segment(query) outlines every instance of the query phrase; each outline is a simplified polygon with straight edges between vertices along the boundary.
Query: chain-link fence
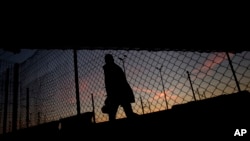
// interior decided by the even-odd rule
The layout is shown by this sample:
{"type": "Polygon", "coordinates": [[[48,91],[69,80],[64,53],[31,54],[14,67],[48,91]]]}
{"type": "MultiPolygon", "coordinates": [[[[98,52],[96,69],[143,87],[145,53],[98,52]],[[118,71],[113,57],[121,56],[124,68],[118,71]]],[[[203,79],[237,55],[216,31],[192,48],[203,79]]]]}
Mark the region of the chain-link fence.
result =
{"type": "Polygon", "coordinates": [[[13,99],[13,74],[14,64],[1,60],[0,61],[0,133],[3,133],[5,128],[5,132],[11,132],[12,130],[12,119],[13,107],[12,109],[13,103],[12,105],[13,99]]]}
{"type": "MultiPolygon", "coordinates": [[[[123,68],[128,81],[134,92],[136,100],[132,105],[134,111],[140,115],[164,110],[171,109],[173,105],[186,103],[190,101],[199,100],[213,97],[224,94],[229,94],[243,90],[250,90],[250,52],[241,52],[236,54],[223,52],[202,52],[172,51],[123,50],[76,50],[77,56],[74,56],[74,50],[38,50],[31,58],[20,65],[20,88],[18,110],[18,128],[24,128],[76,115],[77,113],[77,102],[76,93],[79,91],[80,113],[95,111],[95,120],[97,123],[107,121],[108,119],[107,115],[101,112],[101,107],[103,106],[106,95],[104,80],[104,72],[102,67],[105,63],[104,58],[105,54],[109,53],[113,55],[116,63],[123,68]],[[74,77],[78,75],[78,82],[74,77]],[[77,65],[73,63],[77,61],[77,65]]],[[[6,71],[1,70],[1,106],[1,121],[1,133],[3,126],[4,105],[4,88],[6,80],[5,75],[6,71]]],[[[117,119],[126,117],[122,107],[119,107],[117,114],[117,119]]],[[[11,110],[8,110],[7,119],[7,128],[11,123],[11,110]]],[[[7,104],[11,106],[11,93],[7,104]]]]}

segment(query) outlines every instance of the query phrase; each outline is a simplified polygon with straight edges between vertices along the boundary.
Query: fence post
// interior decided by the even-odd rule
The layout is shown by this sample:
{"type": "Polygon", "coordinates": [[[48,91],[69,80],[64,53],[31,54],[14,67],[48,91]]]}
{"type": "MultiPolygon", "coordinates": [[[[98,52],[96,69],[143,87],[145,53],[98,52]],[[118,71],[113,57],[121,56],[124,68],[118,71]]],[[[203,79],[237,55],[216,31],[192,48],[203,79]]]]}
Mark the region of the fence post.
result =
{"type": "Polygon", "coordinates": [[[14,76],[13,91],[13,111],[12,115],[13,113],[12,120],[12,131],[16,131],[17,129],[17,122],[18,106],[18,96],[19,80],[19,65],[20,64],[16,63],[14,65],[14,76]]]}
{"type": "Polygon", "coordinates": [[[147,100],[148,104],[148,107],[151,114],[151,106],[149,100],[147,100]]]}
{"type": "Polygon", "coordinates": [[[166,106],[167,110],[168,108],[168,102],[167,101],[165,89],[162,76],[161,71],[161,70],[163,66],[162,66],[159,68],[156,67],[156,69],[160,70],[159,71],[162,84],[164,95],[166,106]]]}
{"type": "Polygon", "coordinates": [[[200,101],[201,99],[201,95],[200,97],[199,89],[197,87],[197,92],[199,99],[200,101]]]}
{"type": "Polygon", "coordinates": [[[92,101],[93,113],[93,119],[94,123],[96,123],[95,116],[95,111],[94,98],[93,94],[91,94],[92,101]]]}
{"type": "Polygon", "coordinates": [[[39,111],[37,114],[38,119],[37,117],[37,124],[39,125],[41,122],[41,113],[39,111]]]}
{"type": "Polygon", "coordinates": [[[235,72],[233,67],[232,62],[231,60],[228,52],[226,52],[227,57],[229,61],[230,66],[235,80],[236,84],[237,87],[239,92],[241,92],[241,91],[238,80],[237,79],[235,72]]]}
{"type": "Polygon", "coordinates": [[[3,134],[5,134],[7,129],[7,114],[8,106],[8,102],[9,88],[8,90],[9,86],[9,67],[6,72],[5,88],[5,96],[4,105],[4,109],[3,124],[3,134]]]}
{"type": "Polygon", "coordinates": [[[28,129],[29,125],[29,88],[27,88],[26,91],[26,126],[28,129]]]}
{"type": "Polygon", "coordinates": [[[193,95],[195,102],[196,100],[196,99],[194,91],[191,80],[190,75],[191,74],[187,71],[189,82],[190,82],[191,88],[193,95]]]}
{"type": "Polygon", "coordinates": [[[142,111],[144,115],[144,109],[143,102],[140,94],[140,100],[142,108],[142,111]]]}
{"type": "Polygon", "coordinates": [[[79,87],[78,72],[78,67],[77,62],[78,64],[77,57],[77,53],[76,49],[73,49],[74,63],[75,78],[75,82],[76,96],[77,111],[77,115],[80,115],[80,100],[79,91],[79,87]]]}

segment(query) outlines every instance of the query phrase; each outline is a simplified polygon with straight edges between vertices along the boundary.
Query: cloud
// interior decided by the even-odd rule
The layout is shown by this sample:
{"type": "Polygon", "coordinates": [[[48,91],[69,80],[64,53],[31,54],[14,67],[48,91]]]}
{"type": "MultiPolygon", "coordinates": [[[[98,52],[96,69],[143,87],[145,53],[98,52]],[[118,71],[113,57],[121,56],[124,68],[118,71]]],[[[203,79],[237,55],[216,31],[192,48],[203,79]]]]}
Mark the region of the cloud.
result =
{"type": "MultiPolygon", "coordinates": [[[[207,75],[212,75],[213,71],[211,71],[213,68],[220,64],[225,60],[227,60],[227,58],[226,53],[222,52],[218,52],[216,53],[210,54],[206,60],[204,62],[202,66],[197,68],[192,71],[192,74],[198,74],[197,77],[199,78],[203,78],[207,75]]],[[[235,54],[229,54],[230,58],[231,57],[235,54]]]]}
{"type": "Polygon", "coordinates": [[[157,92],[153,98],[154,100],[162,98],[164,98],[164,97],[166,93],[166,98],[167,100],[171,99],[175,99],[177,96],[178,95],[174,95],[172,92],[172,90],[165,90],[165,94],[164,92],[160,92],[159,90],[158,94],[157,92]]]}
{"type": "Polygon", "coordinates": [[[143,87],[144,88],[133,87],[133,90],[137,92],[138,93],[144,92],[145,93],[149,94],[153,92],[153,90],[152,89],[148,89],[143,87]]]}
{"type": "MultiPolygon", "coordinates": [[[[174,99],[178,97],[178,96],[172,93],[174,88],[166,90],[165,89],[165,94],[163,91],[151,89],[143,88],[133,87],[133,90],[137,93],[145,93],[149,95],[151,95],[154,97],[149,97],[149,99],[148,100],[152,102],[153,101],[159,99],[163,99],[166,92],[166,98],[169,99],[174,99]]],[[[181,85],[183,85],[182,83],[181,85]]]]}

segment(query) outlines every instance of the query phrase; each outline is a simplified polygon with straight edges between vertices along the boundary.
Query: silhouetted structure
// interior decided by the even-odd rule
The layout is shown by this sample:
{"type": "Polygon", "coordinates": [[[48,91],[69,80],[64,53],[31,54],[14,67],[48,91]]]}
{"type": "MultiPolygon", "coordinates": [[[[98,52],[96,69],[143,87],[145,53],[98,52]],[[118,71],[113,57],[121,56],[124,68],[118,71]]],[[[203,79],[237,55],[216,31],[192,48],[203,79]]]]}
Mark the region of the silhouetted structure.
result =
{"type": "Polygon", "coordinates": [[[107,94],[107,98],[105,101],[105,105],[102,109],[103,112],[109,114],[109,119],[110,121],[115,120],[117,111],[120,104],[123,108],[125,112],[127,117],[132,117],[136,114],[132,111],[131,103],[135,102],[135,100],[133,92],[131,88],[126,79],[125,73],[122,70],[118,65],[114,63],[114,59],[112,55],[110,54],[106,54],[105,56],[105,60],[106,64],[103,66],[104,72],[105,82],[105,86],[107,94]]]}

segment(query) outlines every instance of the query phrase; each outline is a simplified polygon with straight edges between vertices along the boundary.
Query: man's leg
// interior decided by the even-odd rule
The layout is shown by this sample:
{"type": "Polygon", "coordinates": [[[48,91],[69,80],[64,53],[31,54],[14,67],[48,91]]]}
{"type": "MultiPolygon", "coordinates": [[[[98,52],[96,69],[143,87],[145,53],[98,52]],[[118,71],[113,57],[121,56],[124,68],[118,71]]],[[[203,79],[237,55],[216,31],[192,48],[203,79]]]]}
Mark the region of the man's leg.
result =
{"type": "Polygon", "coordinates": [[[109,121],[114,121],[116,119],[116,115],[119,105],[117,104],[112,104],[114,105],[110,106],[109,117],[109,121]]]}
{"type": "Polygon", "coordinates": [[[137,114],[134,113],[132,108],[131,103],[122,103],[122,106],[126,115],[128,118],[135,117],[137,114]]]}

